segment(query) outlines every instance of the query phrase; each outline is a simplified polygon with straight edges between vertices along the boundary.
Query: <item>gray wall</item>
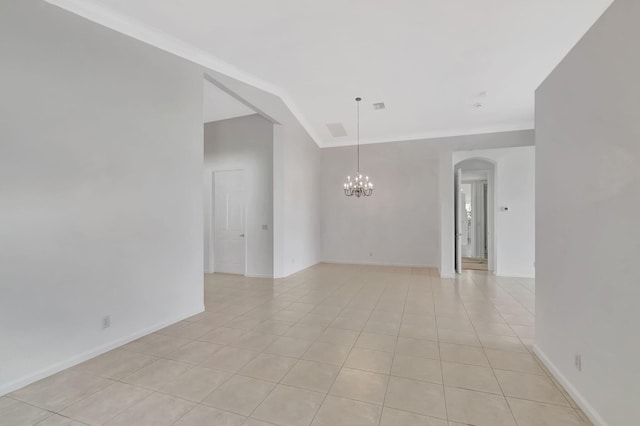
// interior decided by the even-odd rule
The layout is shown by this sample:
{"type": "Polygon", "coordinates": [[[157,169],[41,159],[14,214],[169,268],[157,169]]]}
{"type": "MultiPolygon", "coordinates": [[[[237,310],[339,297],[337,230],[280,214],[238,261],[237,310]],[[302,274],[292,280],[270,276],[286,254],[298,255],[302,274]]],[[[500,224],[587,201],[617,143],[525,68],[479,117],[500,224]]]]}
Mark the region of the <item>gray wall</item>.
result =
{"type": "Polygon", "coordinates": [[[640,52],[640,3],[636,0],[617,0],[541,86],[536,93],[537,209],[536,351],[597,424],[622,425],[639,424],[640,339],[638,335],[640,288],[638,276],[640,188],[640,52]],[[575,353],[582,354],[582,373],[573,366],[575,353]]]}
{"type": "Polygon", "coordinates": [[[275,127],[274,139],[275,149],[274,154],[275,167],[279,167],[275,175],[277,184],[274,188],[274,197],[280,200],[282,204],[276,205],[275,213],[278,217],[279,228],[283,230],[281,258],[276,258],[276,277],[285,277],[306,268],[314,265],[320,261],[320,227],[321,209],[319,189],[322,185],[320,170],[320,150],[301,125],[296,121],[275,127]]]}
{"type": "Polygon", "coordinates": [[[204,158],[205,168],[204,175],[205,189],[204,193],[205,219],[204,229],[205,239],[205,271],[213,271],[211,243],[210,232],[211,217],[210,212],[212,189],[212,175],[213,171],[238,170],[245,170],[247,212],[245,233],[247,264],[246,275],[250,276],[273,277],[273,124],[258,115],[249,116],[208,123],[204,126],[204,158]],[[262,229],[262,225],[268,225],[268,230],[262,229]]]}
{"type": "Polygon", "coordinates": [[[0,395],[203,309],[202,246],[202,100],[203,84],[201,68],[37,0],[0,1],[0,268],[0,395]],[[112,327],[102,330],[102,319],[110,314],[112,327]]]}
{"type": "Polygon", "coordinates": [[[315,264],[320,261],[320,171],[320,150],[297,119],[280,98],[276,96],[214,71],[206,70],[207,74],[222,86],[238,95],[247,102],[256,110],[272,118],[276,123],[273,130],[273,203],[274,277],[285,277],[315,264]]]}
{"type": "MultiPolygon", "coordinates": [[[[356,147],[325,148],[321,150],[321,220],[322,234],[321,257],[324,262],[361,263],[440,267],[441,239],[441,207],[446,200],[451,199],[451,205],[444,214],[453,218],[453,164],[452,155],[454,151],[533,145],[533,131],[521,131],[490,134],[365,145],[361,147],[361,171],[370,176],[375,186],[373,196],[359,199],[344,196],[342,187],[347,175],[353,175],[356,167],[356,147]],[[441,191],[441,184],[443,180],[451,181],[441,191]]],[[[445,250],[453,247],[453,231],[447,236],[448,244],[445,250]]]]}
{"type": "MultiPolygon", "coordinates": [[[[535,146],[527,146],[459,152],[454,153],[453,159],[454,165],[465,159],[482,158],[493,163],[495,168],[493,191],[491,202],[493,207],[493,229],[489,231],[490,249],[490,260],[489,265],[497,276],[524,277],[535,278],[535,146]],[[504,211],[502,207],[508,207],[508,211],[504,211]]],[[[453,228],[449,234],[453,235],[453,228]]],[[[450,212],[454,206],[450,206],[450,212]]]]}

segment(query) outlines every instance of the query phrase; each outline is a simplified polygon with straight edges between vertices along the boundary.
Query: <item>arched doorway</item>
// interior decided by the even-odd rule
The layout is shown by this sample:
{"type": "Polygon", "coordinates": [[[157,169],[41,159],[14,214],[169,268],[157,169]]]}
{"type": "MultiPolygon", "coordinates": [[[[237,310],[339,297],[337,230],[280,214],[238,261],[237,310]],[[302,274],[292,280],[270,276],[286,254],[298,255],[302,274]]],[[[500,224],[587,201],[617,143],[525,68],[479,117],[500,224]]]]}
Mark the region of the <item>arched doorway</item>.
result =
{"type": "Polygon", "coordinates": [[[469,158],[454,164],[454,223],[455,271],[460,274],[464,269],[491,271],[495,269],[496,259],[494,223],[496,163],[484,158],[469,158]]]}

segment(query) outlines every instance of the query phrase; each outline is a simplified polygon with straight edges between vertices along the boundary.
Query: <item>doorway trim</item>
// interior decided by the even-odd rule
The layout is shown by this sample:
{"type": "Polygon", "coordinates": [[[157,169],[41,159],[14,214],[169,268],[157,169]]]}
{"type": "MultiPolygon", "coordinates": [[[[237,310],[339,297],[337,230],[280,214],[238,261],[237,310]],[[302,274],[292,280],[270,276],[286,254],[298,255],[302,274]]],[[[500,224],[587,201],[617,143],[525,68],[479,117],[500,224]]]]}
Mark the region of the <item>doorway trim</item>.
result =
{"type": "MultiPolygon", "coordinates": [[[[484,163],[489,167],[480,169],[476,168],[475,170],[487,170],[487,241],[488,271],[494,273],[497,269],[498,260],[497,255],[497,240],[496,236],[497,232],[495,224],[496,202],[496,186],[498,171],[498,165],[495,160],[480,156],[467,158],[454,162],[452,157],[453,171],[451,175],[454,182],[454,197],[458,197],[458,192],[462,183],[457,181],[455,177],[460,169],[458,166],[462,163],[475,161],[484,163]]],[[[458,274],[463,271],[458,270],[457,257],[458,237],[456,233],[458,216],[459,213],[456,208],[457,203],[453,202],[453,212],[452,210],[454,223],[453,234],[453,251],[454,249],[453,268],[454,274],[458,274]]],[[[471,169],[466,171],[473,171],[471,169]]]]}

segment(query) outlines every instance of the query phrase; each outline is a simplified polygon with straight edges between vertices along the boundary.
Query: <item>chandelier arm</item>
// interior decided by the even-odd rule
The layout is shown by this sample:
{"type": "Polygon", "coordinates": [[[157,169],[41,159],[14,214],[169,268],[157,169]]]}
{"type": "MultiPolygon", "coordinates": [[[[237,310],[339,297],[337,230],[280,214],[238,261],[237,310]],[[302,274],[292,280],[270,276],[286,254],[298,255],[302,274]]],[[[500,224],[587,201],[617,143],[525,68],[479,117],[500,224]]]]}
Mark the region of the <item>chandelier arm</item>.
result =
{"type": "Polygon", "coordinates": [[[349,175],[347,178],[347,182],[344,183],[344,191],[345,195],[350,197],[354,196],[358,198],[372,196],[373,188],[368,176],[363,177],[360,172],[360,148],[359,144],[360,134],[360,105],[361,97],[356,97],[357,107],[357,171],[352,180],[349,175]]]}

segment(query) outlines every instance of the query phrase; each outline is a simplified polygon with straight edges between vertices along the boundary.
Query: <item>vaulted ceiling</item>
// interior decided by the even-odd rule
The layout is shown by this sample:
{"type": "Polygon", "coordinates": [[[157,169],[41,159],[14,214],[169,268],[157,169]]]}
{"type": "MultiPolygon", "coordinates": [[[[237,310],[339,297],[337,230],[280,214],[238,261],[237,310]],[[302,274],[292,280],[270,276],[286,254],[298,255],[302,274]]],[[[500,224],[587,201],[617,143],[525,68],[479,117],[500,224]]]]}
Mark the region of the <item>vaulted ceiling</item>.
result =
{"type": "Polygon", "coordinates": [[[255,114],[256,112],[242,103],[207,80],[204,80],[203,113],[203,122],[206,123],[255,114]]]}
{"type": "Polygon", "coordinates": [[[320,146],[333,146],[353,143],[355,138],[355,96],[362,96],[361,139],[365,143],[534,128],[534,90],[614,0],[270,0],[179,0],[47,0],[81,15],[276,94],[284,100],[320,146]],[[330,123],[343,123],[348,136],[333,138],[327,127],[330,123]],[[373,102],[385,102],[386,109],[375,111],[373,102]]]}

